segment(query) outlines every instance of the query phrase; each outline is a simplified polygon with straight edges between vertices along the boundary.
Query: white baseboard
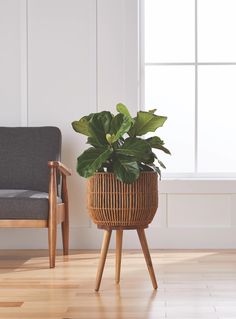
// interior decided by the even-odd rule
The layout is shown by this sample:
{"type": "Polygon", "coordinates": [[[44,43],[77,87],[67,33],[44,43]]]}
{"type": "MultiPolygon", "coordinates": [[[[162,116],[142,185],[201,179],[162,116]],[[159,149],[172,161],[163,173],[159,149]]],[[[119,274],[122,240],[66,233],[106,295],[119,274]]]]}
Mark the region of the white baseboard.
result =
{"type": "MultiPolygon", "coordinates": [[[[214,228],[167,228],[155,227],[150,226],[146,231],[147,238],[150,249],[236,249],[236,227],[214,228]]],[[[47,229],[7,229],[5,228],[0,230],[0,249],[47,249],[47,229]]],[[[98,229],[94,225],[91,227],[84,226],[80,227],[72,227],[70,230],[70,249],[100,249],[102,241],[103,231],[98,229]]],[[[124,232],[123,249],[140,249],[140,244],[135,230],[128,230],[124,232]]],[[[58,227],[58,248],[62,248],[60,230],[58,227]]],[[[110,248],[114,250],[114,233],[111,240],[110,248]]]]}

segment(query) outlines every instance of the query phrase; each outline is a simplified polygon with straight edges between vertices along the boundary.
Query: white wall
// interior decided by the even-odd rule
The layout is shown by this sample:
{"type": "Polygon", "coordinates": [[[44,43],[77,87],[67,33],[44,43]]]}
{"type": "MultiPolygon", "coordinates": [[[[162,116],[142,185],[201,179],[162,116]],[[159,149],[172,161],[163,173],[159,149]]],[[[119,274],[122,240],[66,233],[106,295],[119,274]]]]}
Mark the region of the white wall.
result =
{"type": "MultiPolygon", "coordinates": [[[[79,177],[75,171],[76,157],[86,147],[84,138],[73,131],[70,124],[74,120],[90,112],[106,109],[113,111],[116,102],[125,102],[134,114],[139,108],[139,73],[138,0],[0,0],[0,126],[41,125],[57,125],[63,132],[63,162],[73,169],[73,176],[69,179],[71,244],[71,248],[99,248],[102,234],[90,221],[87,214],[85,201],[86,193],[86,181],[79,177]]],[[[160,205],[158,213],[147,233],[151,248],[236,248],[236,183],[232,181],[173,181],[169,180],[160,182],[160,205]]],[[[0,229],[0,248],[47,248],[47,230],[20,229],[0,229]]],[[[138,248],[139,244],[134,230],[125,233],[124,246],[131,248],[138,248]]],[[[61,248],[60,235],[57,242],[61,248]]]]}

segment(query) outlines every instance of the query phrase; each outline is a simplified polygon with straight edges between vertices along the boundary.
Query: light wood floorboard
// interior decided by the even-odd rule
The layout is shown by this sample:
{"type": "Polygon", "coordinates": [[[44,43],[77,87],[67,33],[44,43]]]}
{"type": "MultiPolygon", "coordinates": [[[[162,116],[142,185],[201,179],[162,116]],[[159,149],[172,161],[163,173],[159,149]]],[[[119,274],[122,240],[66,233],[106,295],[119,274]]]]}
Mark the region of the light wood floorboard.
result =
{"type": "Polygon", "coordinates": [[[57,257],[56,269],[49,269],[47,251],[20,250],[14,251],[0,251],[0,319],[7,319],[108,319],[127,319],[132,318],[155,319],[172,318],[177,319],[192,318],[217,319],[236,319],[236,254],[233,250],[229,251],[151,251],[152,259],[158,282],[158,291],[153,289],[143,256],[141,251],[124,251],[122,257],[121,276],[119,285],[115,283],[115,253],[109,251],[99,293],[94,291],[99,252],[95,251],[72,251],[68,257],[61,254],[57,257]]]}

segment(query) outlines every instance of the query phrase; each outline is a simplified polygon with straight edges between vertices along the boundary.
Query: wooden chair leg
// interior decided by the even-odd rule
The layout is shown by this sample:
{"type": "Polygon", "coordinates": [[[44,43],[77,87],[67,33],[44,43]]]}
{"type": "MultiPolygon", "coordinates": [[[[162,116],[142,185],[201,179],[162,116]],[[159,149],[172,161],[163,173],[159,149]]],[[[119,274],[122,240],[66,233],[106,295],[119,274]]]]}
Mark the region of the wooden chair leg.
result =
{"type": "Polygon", "coordinates": [[[69,223],[67,219],[65,219],[65,221],[61,223],[62,235],[63,251],[64,256],[69,254],[69,223]]]}
{"type": "Polygon", "coordinates": [[[54,268],[55,267],[56,251],[56,247],[57,233],[57,229],[56,225],[53,225],[48,228],[48,232],[49,250],[49,260],[50,268],[54,268]]]}
{"type": "Polygon", "coordinates": [[[148,246],[146,238],[144,229],[137,229],[137,231],[142,248],[145,259],[152,283],[154,289],[157,289],[158,285],[157,284],[153,267],[151,257],[150,255],[148,246]]]}
{"type": "Polygon", "coordinates": [[[116,271],[115,278],[117,285],[120,281],[120,277],[121,263],[122,247],[122,244],[123,230],[116,230],[116,271]]]}
{"type": "Polygon", "coordinates": [[[64,175],[62,175],[62,198],[64,203],[65,211],[65,215],[64,220],[61,225],[62,231],[63,253],[64,255],[68,255],[69,253],[69,207],[68,196],[66,180],[66,176],[64,175]]]}
{"type": "Polygon", "coordinates": [[[48,232],[49,252],[49,260],[50,268],[54,268],[55,266],[56,250],[57,230],[57,216],[56,191],[56,169],[52,167],[50,170],[50,174],[49,193],[49,213],[48,228],[48,232]]]}
{"type": "Polygon", "coordinates": [[[95,291],[97,291],[99,290],[102,277],[103,272],[106,259],[108,249],[110,241],[112,230],[105,230],[103,240],[101,251],[99,264],[98,267],[96,280],[95,291]]]}

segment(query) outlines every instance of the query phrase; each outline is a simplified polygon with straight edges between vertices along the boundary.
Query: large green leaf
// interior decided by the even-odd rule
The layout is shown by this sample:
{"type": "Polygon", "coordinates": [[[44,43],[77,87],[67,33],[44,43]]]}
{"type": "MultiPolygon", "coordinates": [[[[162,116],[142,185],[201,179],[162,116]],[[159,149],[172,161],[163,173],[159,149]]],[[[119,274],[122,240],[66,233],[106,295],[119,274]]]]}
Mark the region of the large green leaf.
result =
{"type": "Polygon", "coordinates": [[[82,153],[77,159],[77,172],[82,176],[86,178],[92,176],[96,171],[100,169],[103,163],[107,161],[112,152],[112,150],[107,148],[106,149],[104,148],[96,149],[92,147],[82,153]]]}
{"type": "Polygon", "coordinates": [[[104,143],[103,139],[101,143],[97,138],[92,137],[88,137],[87,142],[87,144],[89,144],[95,147],[96,148],[104,148],[104,145],[105,147],[107,143],[104,143]]]}
{"type": "Polygon", "coordinates": [[[83,134],[89,137],[87,142],[96,147],[104,146],[108,145],[108,143],[106,139],[106,135],[109,131],[111,126],[111,122],[113,117],[111,113],[107,111],[102,111],[104,112],[96,113],[92,113],[88,116],[86,116],[82,117],[79,121],[76,121],[72,122],[72,126],[75,131],[79,133],[83,134]]]}
{"type": "Polygon", "coordinates": [[[96,131],[96,129],[99,130],[105,135],[110,132],[111,123],[113,116],[109,111],[102,111],[104,112],[95,113],[92,118],[91,117],[90,123],[94,130],[96,131]]]}
{"type": "Polygon", "coordinates": [[[141,139],[134,137],[132,138],[127,138],[124,143],[121,147],[116,149],[116,153],[120,154],[134,157],[135,160],[138,161],[142,162],[147,160],[150,159],[152,152],[150,145],[145,141],[141,139]]]}
{"type": "Polygon", "coordinates": [[[106,111],[98,113],[97,113],[93,115],[89,122],[89,126],[91,131],[92,131],[92,135],[91,136],[96,140],[98,144],[107,145],[108,143],[106,138],[106,134],[109,133],[112,119],[113,117],[111,113],[106,111]]]}
{"type": "Polygon", "coordinates": [[[93,132],[92,132],[89,124],[89,120],[91,119],[94,114],[92,112],[89,116],[85,116],[83,117],[78,121],[73,121],[72,124],[73,129],[78,133],[80,133],[87,136],[93,136],[93,132]]]}
{"type": "Polygon", "coordinates": [[[163,147],[164,143],[159,137],[155,136],[147,139],[146,138],[146,142],[148,142],[151,147],[154,148],[159,149],[168,154],[171,154],[169,150],[165,147],[164,146],[163,147]]]}
{"type": "Polygon", "coordinates": [[[124,104],[120,103],[119,102],[116,106],[117,113],[118,112],[122,114],[123,114],[131,119],[132,119],[132,118],[127,108],[124,104]]]}
{"type": "Polygon", "coordinates": [[[98,113],[93,113],[88,116],[86,116],[82,117],[79,121],[76,121],[72,122],[72,126],[75,131],[79,133],[83,134],[89,137],[87,141],[87,142],[95,147],[99,147],[103,146],[103,147],[107,145],[107,141],[105,137],[107,133],[110,129],[111,123],[113,117],[111,113],[106,111],[98,113]]]}
{"type": "Polygon", "coordinates": [[[114,160],[113,169],[116,176],[119,181],[126,183],[131,183],[138,179],[140,173],[139,171],[139,167],[136,161],[130,159],[132,158],[129,158],[131,157],[118,155],[114,160]]]}
{"type": "Polygon", "coordinates": [[[118,114],[112,119],[111,124],[111,143],[113,143],[116,141],[126,133],[128,132],[132,124],[131,119],[125,115],[120,113],[121,114],[118,114]]]}
{"type": "Polygon", "coordinates": [[[149,132],[155,132],[157,128],[161,127],[164,123],[166,121],[167,117],[155,115],[155,114],[148,112],[141,111],[137,113],[137,118],[136,116],[134,124],[131,128],[129,132],[129,135],[133,137],[134,136],[141,136],[149,132]]]}

